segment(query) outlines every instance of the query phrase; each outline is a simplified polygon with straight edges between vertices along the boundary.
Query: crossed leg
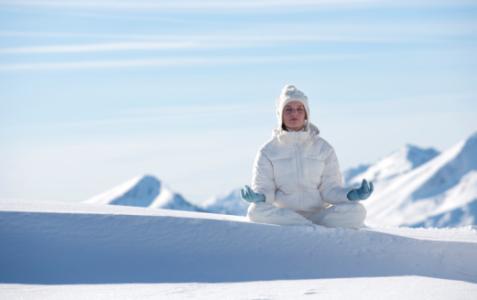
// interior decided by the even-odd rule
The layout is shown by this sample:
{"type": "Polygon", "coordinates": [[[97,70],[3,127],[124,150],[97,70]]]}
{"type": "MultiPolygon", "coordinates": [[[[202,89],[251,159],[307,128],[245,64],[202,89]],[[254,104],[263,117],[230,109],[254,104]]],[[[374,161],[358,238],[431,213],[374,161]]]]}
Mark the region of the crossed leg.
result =
{"type": "Polygon", "coordinates": [[[254,222],[281,225],[310,225],[315,224],[330,227],[355,228],[359,228],[363,226],[366,215],[366,210],[362,204],[358,203],[349,203],[337,204],[321,210],[315,213],[310,213],[303,215],[296,212],[290,209],[284,208],[280,208],[268,203],[253,203],[248,207],[247,217],[254,222]]]}

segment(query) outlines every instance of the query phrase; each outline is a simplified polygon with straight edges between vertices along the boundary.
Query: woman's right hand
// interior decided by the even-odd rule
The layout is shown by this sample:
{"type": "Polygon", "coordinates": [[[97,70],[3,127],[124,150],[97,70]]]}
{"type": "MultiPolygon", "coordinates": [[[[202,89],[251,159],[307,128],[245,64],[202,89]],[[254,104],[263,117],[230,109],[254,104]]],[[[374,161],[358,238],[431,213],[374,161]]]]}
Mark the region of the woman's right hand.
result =
{"type": "Polygon", "coordinates": [[[241,196],[243,200],[253,203],[256,203],[265,202],[265,195],[263,194],[254,192],[247,184],[245,187],[241,189],[241,196]]]}

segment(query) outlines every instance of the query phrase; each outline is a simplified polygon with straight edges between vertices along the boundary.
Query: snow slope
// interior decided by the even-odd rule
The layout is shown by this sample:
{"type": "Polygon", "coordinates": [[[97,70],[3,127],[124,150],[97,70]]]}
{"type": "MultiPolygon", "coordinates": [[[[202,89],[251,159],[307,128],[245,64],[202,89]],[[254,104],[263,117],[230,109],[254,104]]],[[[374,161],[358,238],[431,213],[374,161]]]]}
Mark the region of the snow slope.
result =
{"type": "MultiPolygon", "coordinates": [[[[72,296],[71,291],[77,290],[76,296],[90,297],[101,294],[105,299],[106,288],[112,292],[109,297],[121,297],[134,291],[130,296],[140,298],[148,291],[155,291],[155,296],[169,297],[173,288],[191,290],[182,297],[192,296],[197,289],[208,292],[202,298],[223,299],[224,295],[241,298],[243,292],[235,283],[244,281],[259,294],[270,294],[270,298],[281,298],[269,288],[281,290],[288,286],[287,292],[303,296],[322,293],[321,286],[325,283],[336,288],[335,294],[353,296],[347,292],[375,282],[379,287],[369,291],[383,298],[394,299],[409,295],[398,286],[414,284],[412,299],[447,299],[439,297],[458,294],[460,299],[471,299],[477,295],[477,231],[471,228],[449,229],[328,229],[317,226],[283,226],[249,223],[244,217],[181,211],[105,205],[63,204],[26,204],[5,203],[0,205],[0,295],[19,298],[31,297],[36,289],[58,298],[72,296]],[[440,284],[438,296],[428,292],[428,287],[440,284]]],[[[366,291],[360,291],[353,299],[366,299],[366,291]]]]}
{"type": "Polygon", "coordinates": [[[212,197],[205,202],[202,207],[204,211],[212,213],[228,214],[229,215],[245,216],[249,205],[249,203],[241,199],[240,188],[234,190],[229,193],[224,195],[220,195],[212,197]]]}
{"type": "Polygon", "coordinates": [[[249,204],[240,198],[240,189],[236,189],[227,194],[215,196],[207,200],[201,205],[194,205],[189,202],[180,194],[174,192],[163,184],[160,180],[151,175],[144,175],[135,177],[128,181],[83,202],[90,204],[103,204],[158,208],[191,211],[217,213],[223,214],[245,216],[249,204]]]}
{"type": "Polygon", "coordinates": [[[372,179],[375,186],[375,192],[371,198],[363,202],[368,211],[367,224],[374,226],[386,226],[445,227],[455,227],[469,225],[477,225],[477,132],[473,135],[440,154],[431,149],[419,149],[414,146],[408,146],[370,166],[364,171],[349,179],[348,185],[356,184],[363,178],[372,179]]]}
{"type": "Polygon", "coordinates": [[[146,284],[112,284],[102,285],[98,284],[52,285],[0,285],[0,296],[4,296],[4,299],[19,299],[24,300],[35,299],[56,299],[60,300],[69,299],[89,300],[96,299],[141,299],[164,299],[171,300],[200,299],[209,300],[213,299],[224,300],[244,299],[263,300],[306,300],[315,299],[338,300],[348,299],[357,300],[456,300],[475,300],[477,289],[476,285],[468,282],[415,276],[394,276],[392,277],[373,277],[291,280],[255,281],[220,283],[178,283],[146,284]]]}
{"type": "Polygon", "coordinates": [[[151,175],[146,175],[142,176],[137,176],[130,180],[99,195],[93,197],[85,201],[85,203],[98,204],[106,204],[132,206],[156,208],[175,209],[189,211],[203,211],[203,210],[187,201],[179,194],[174,192],[155,177],[151,175]]]}
{"type": "Polygon", "coordinates": [[[349,179],[346,180],[347,184],[357,184],[361,183],[361,178],[366,178],[372,181],[384,181],[389,180],[406,173],[420,166],[429,161],[440,154],[438,151],[432,148],[425,149],[420,147],[408,144],[397,151],[383,158],[374,164],[361,166],[344,173],[346,174],[351,174],[344,177],[349,179]]]}

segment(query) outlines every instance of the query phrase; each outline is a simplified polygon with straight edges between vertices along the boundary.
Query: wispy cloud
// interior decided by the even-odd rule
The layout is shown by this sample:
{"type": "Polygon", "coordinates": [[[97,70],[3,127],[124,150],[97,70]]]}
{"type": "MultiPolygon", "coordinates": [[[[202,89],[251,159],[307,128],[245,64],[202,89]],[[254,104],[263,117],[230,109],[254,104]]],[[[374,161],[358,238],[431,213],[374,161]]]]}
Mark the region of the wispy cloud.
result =
{"type": "Polygon", "coordinates": [[[108,0],[98,1],[56,0],[41,0],[37,1],[27,0],[5,0],[0,2],[0,5],[22,7],[22,6],[35,7],[80,8],[85,9],[143,11],[182,11],[186,10],[201,11],[237,11],[250,10],[289,9],[350,7],[354,8],[374,6],[385,6],[389,7],[404,6],[437,5],[462,5],[475,4],[475,1],[469,0],[417,0],[413,1],[409,0],[398,1],[378,0],[282,0],[278,1],[272,0],[253,0],[239,1],[217,0],[191,1],[174,1],[170,0],[162,1],[114,1],[108,0]]]}
{"type": "Polygon", "coordinates": [[[211,1],[208,0],[200,1],[109,1],[105,0],[101,1],[81,1],[69,0],[71,1],[59,0],[34,1],[28,0],[0,1],[0,5],[17,6],[30,6],[72,8],[103,9],[128,10],[220,10],[255,9],[294,7],[331,7],[347,5],[366,4],[373,4],[386,2],[387,1],[367,0],[322,0],[318,1],[314,0],[288,0],[274,1],[270,0],[238,1],[215,0],[211,1]]]}
{"type": "Polygon", "coordinates": [[[260,56],[238,57],[203,58],[199,57],[175,57],[160,59],[103,60],[87,61],[61,62],[25,63],[0,64],[0,71],[27,71],[60,70],[76,70],[99,69],[139,68],[174,67],[186,66],[205,65],[248,64],[266,64],[280,62],[322,61],[356,59],[362,57],[362,55],[339,55],[330,54],[326,55],[301,55],[279,56],[260,56]]]}
{"type": "Polygon", "coordinates": [[[131,42],[109,43],[84,44],[76,45],[62,45],[42,46],[22,47],[0,48],[0,54],[26,54],[69,53],[101,52],[119,51],[142,50],[153,50],[176,49],[198,48],[200,45],[195,42],[192,41],[188,42],[131,42]]]}
{"type": "Polygon", "coordinates": [[[213,34],[194,33],[182,34],[124,34],[120,33],[114,34],[57,32],[0,31],[0,37],[11,38],[33,39],[30,43],[36,43],[39,37],[44,41],[68,39],[101,40],[101,42],[90,42],[70,44],[66,43],[56,44],[49,42],[43,45],[34,44],[28,46],[0,48],[0,55],[19,54],[41,54],[110,52],[123,51],[148,51],[178,49],[190,50],[199,49],[215,49],[248,48],[268,46],[292,46],[323,43],[385,44],[408,43],[425,43],[429,41],[437,41],[449,38],[467,36],[475,36],[477,25],[476,20],[449,20],[436,19],[421,21],[410,21],[405,24],[398,24],[384,20],[366,24],[343,24],[335,22],[299,22],[292,25],[285,22],[268,22],[261,24],[259,31],[256,24],[230,30],[224,32],[219,29],[213,34]]]}
{"type": "MultiPolygon", "coordinates": [[[[395,43],[397,39],[354,37],[350,36],[326,35],[283,35],[281,36],[269,36],[265,37],[253,36],[211,36],[174,38],[173,40],[155,41],[139,41],[104,43],[76,44],[54,45],[48,45],[17,47],[10,47],[0,48],[0,55],[11,54],[57,54],[107,52],[128,51],[149,51],[179,49],[189,50],[206,49],[243,48],[248,48],[279,45],[288,45],[298,43],[395,43]]],[[[150,39],[155,39],[151,35],[150,39]]]]}

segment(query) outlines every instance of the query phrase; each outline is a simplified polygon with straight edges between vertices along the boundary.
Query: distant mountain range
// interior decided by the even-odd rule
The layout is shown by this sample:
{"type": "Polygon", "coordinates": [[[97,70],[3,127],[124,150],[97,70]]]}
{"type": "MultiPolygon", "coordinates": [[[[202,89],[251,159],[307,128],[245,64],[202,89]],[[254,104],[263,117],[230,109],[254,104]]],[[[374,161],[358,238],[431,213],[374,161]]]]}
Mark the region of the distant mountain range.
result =
{"type": "Polygon", "coordinates": [[[375,194],[368,200],[363,202],[368,212],[367,223],[372,226],[377,225],[424,227],[450,227],[470,225],[477,225],[477,132],[459,143],[439,154],[435,149],[423,149],[409,145],[369,166],[362,168],[361,172],[347,172],[354,175],[347,177],[346,185],[357,185],[363,177],[372,180],[375,184],[375,194]]]}
{"type": "MultiPolygon", "coordinates": [[[[362,202],[368,210],[367,224],[371,226],[449,227],[477,225],[477,132],[442,153],[432,148],[425,149],[412,145],[407,145],[372,164],[362,165],[346,170],[343,174],[346,186],[357,186],[364,177],[375,184],[375,193],[367,200],[362,202]]],[[[86,201],[90,203],[134,206],[206,212],[245,216],[248,204],[240,198],[240,188],[236,189],[225,195],[214,196],[200,206],[189,203],[180,193],[174,192],[152,175],[137,177],[86,201]]]]}
{"type": "Polygon", "coordinates": [[[136,177],[105,192],[86,200],[85,203],[131,206],[191,211],[217,213],[232,215],[245,215],[249,204],[240,198],[240,189],[235,190],[225,195],[221,195],[211,198],[206,201],[201,206],[195,205],[186,200],[182,195],[173,191],[154,176],[150,175],[146,175],[136,177]]]}
{"type": "Polygon", "coordinates": [[[162,182],[152,175],[145,175],[136,177],[126,182],[103,193],[87,200],[86,203],[119,205],[143,207],[170,209],[190,211],[200,211],[205,211],[184,199],[181,194],[174,192],[163,184],[162,182]]]}

